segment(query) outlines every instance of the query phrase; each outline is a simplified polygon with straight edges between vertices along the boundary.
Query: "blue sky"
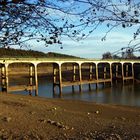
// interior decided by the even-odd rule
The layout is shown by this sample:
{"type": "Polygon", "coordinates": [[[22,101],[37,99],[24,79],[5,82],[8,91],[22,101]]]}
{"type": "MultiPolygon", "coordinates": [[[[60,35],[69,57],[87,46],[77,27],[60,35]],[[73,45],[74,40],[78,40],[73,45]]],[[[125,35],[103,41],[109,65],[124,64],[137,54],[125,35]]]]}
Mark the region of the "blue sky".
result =
{"type": "Polygon", "coordinates": [[[133,39],[133,32],[135,31],[134,28],[122,29],[124,28],[116,28],[116,29],[111,31],[107,36],[107,37],[105,41],[101,41],[101,39],[105,34],[105,32],[106,30],[104,26],[101,26],[87,38],[78,42],[74,41],[69,38],[65,37],[62,40],[63,44],[62,45],[63,49],[61,49],[61,45],[59,45],[55,44],[48,47],[46,47],[42,44],[38,44],[38,45],[35,44],[33,45],[35,50],[43,51],[44,52],[56,52],[66,54],[73,55],[86,58],[102,58],[102,54],[109,51],[110,52],[112,53],[122,48],[122,47],[126,47],[131,39],[133,39]]]}
{"type": "MultiPolygon", "coordinates": [[[[78,42],[74,41],[69,38],[65,37],[62,38],[62,42],[63,42],[62,46],[60,45],[55,44],[45,48],[43,44],[33,45],[35,46],[34,49],[37,50],[45,52],[56,52],[66,54],[73,55],[86,58],[102,58],[102,54],[109,51],[110,52],[112,53],[116,51],[121,49],[123,47],[127,47],[129,41],[133,39],[133,34],[136,30],[138,26],[137,25],[133,26],[130,28],[126,28],[118,27],[114,29],[109,33],[108,33],[107,37],[105,41],[101,41],[101,38],[104,37],[105,34],[107,30],[107,28],[105,24],[104,25],[100,25],[89,37],[84,40],[82,40],[78,42]],[[63,47],[63,49],[60,48],[63,47]]],[[[69,3],[65,3],[66,5],[69,4],[73,2],[73,0],[69,0],[69,3]]],[[[84,8],[86,7],[82,6],[80,7],[84,8]]],[[[121,7],[124,8],[125,10],[125,7],[121,7]]],[[[139,55],[138,52],[137,54],[139,55]]]]}
{"type": "MultiPolygon", "coordinates": [[[[130,28],[126,28],[118,27],[114,29],[109,33],[108,33],[107,37],[105,41],[101,41],[101,38],[104,37],[105,34],[107,30],[107,28],[105,24],[104,25],[100,25],[89,37],[84,40],[82,40],[78,42],[74,41],[67,37],[63,37],[62,40],[63,44],[61,45],[63,46],[55,44],[48,46],[50,47],[45,47],[45,45],[41,43],[32,42],[33,46],[34,46],[32,49],[40,51],[47,53],[48,52],[54,52],[66,54],[73,55],[86,58],[102,58],[102,54],[106,52],[110,52],[112,53],[122,48],[122,47],[126,47],[128,45],[129,41],[133,39],[133,34],[138,26],[133,26],[130,28]],[[63,49],[60,48],[63,47],[63,49]]],[[[54,15],[54,17],[58,15],[60,16],[64,16],[63,13],[58,13],[55,11],[51,10],[50,12],[53,17],[54,15]]],[[[69,0],[68,4],[66,1],[64,5],[69,6],[69,4],[73,4],[73,0],[69,0]]],[[[81,7],[82,9],[87,7],[81,6],[81,7]]],[[[74,22],[72,20],[70,21],[74,22]]],[[[71,18],[73,19],[74,17],[71,18]]],[[[125,8],[124,6],[123,8],[125,8]]],[[[55,0],[54,1],[55,3],[55,0]]]]}

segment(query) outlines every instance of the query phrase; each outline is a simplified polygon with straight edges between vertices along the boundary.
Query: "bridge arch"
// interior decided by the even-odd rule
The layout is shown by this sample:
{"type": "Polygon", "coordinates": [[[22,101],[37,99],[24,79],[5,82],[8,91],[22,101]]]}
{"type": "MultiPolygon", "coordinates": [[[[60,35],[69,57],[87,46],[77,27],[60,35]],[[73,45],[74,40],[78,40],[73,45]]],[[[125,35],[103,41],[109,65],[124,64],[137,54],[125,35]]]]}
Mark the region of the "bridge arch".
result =
{"type": "Polygon", "coordinates": [[[126,77],[134,75],[133,74],[133,63],[129,62],[124,62],[123,65],[122,69],[123,67],[123,76],[126,77]]]}
{"type": "Polygon", "coordinates": [[[21,62],[23,63],[19,62],[13,62],[11,63],[10,63],[7,65],[8,69],[8,75],[9,73],[10,75],[12,70],[12,74],[16,75],[24,75],[30,72],[29,71],[30,66],[34,66],[34,63],[28,62],[21,62]]]}
{"type": "Polygon", "coordinates": [[[63,82],[68,81],[75,81],[79,79],[78,75],[79,71],[79,63],[73,62],[65,62],[61,64],[61,69],[62,77],[62,81],[65,81],[63,82]]]}
{"type": "Polygon", "coordinates": [[[97,63],[98,75],[98,79],[104,79],[111,78],[111,72],[112,74],[111,68],[111,64],[107,62],[99,62],[97,63]]]}
{"type": "Polygon", "coordinates": [[[33,80],[31,80],[29,80],[29,76],[30,78],[31,79],[34,77],[30,77],[33,76],[33,73],[30,72],[30,68],[31,66],[34,67],[34,63],[28,61],[26,62],[27,61],[22,62],[18,61],[13,61],[15,62],[5,62],[5,64],[2,64],[1,72],[2,78],[1,85],[2,83],[2,91],[7,91],[5,92],[12,91],[19,91],[29,89],[30,92],[32,90],[30,90],[33,83],[33,80]],[[25,82],[27,87],[25,89],[25,82]],[[13,85],[17,85],[14,87],[13,89],[13,85]],[[31,82],[31,81],[32,81],[32,85],[31,82]]]}
{"type": "Polygon", "coordinates": [[[134,73],[134,77],[138,82],[140,78],[140,62],[135,62],[134,64],[133,62],[134,73]]]}
{"type": "Polygon", "coordinates": [[[55,62],[41,62],[37,64],[37,72],[39,77],[43,76],[47,77],[45,76],[51,77],[49,76],[53,74],[54,67],[55,68],[59,69],[57,68],[59,68],[59,63],[55,62]]]}
{"type": "Polygon", "coordinates": [[[112,75],[113,81],[116,80],[118,79],[116,78],[121,78],[122,77],[122,73],[123,63],[119,62],[113,62],[111,65],[112,71],[112,75]]]}
{"type": "Polygon", "coordinates": [[[84,62],[82,63],[81,64],[81,70],[82,76],[82,80],[91,80],[96,79],[96,63],[92,62],[84,62]]]}

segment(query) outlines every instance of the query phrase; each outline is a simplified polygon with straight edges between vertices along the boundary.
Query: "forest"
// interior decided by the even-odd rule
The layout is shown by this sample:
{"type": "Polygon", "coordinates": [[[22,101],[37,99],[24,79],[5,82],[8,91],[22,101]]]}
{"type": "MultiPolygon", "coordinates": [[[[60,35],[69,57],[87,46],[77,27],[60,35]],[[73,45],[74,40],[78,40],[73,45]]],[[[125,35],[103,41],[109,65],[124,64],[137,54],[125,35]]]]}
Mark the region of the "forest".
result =
{"type": "Polygon", "coordinates": [[[0,48],[0,58],[10,58],[8,57],[13,58],[58,58],[56,57],[61,58],[80,58],[78,57],[69,55],[57,53],[52,52],[44,53],[39,51],[31,50],[16,49],[12,48],[0,48]]]}

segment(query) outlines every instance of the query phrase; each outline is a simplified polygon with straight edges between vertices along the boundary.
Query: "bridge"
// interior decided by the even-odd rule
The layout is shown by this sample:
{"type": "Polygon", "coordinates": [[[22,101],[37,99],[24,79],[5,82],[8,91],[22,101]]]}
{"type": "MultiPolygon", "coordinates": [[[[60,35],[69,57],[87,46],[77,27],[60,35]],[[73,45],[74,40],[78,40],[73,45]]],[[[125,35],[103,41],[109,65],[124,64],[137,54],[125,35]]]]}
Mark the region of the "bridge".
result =
{"type": "Polygon", "coordinates": [[[135,72],[136,67],[140,64],[140,60],[106,60],[84,59],[61,59],[53,58],[55,59],[43,58],[36,58],[32,59],[26,58],[1,58],[0,60],[1,76],[1,85],[2,91],[6,92],[19,91],[26,90],[30,92],[35,91],[35,94],[37,97],[38,93],[38,67],[41,63],[43,65],[48,64],[52,64],[53,70],[52,74],[53,80],[53,93],[55,93],[56,86],[57,87],[59,87],[59,94],[61,97],[62,93],[62,88],[68,86],[72,86],[72,90],[74,90],[74,86],[79,86],[79,91],[82,91],[82,85],[84,84],[88,84],[89,86],[89,91],[91,88],[91,84],[96,84],[96,88],[98,88],[98,84],[101,83],[105,84],[109,82],[111,86],[112,84],[113,83],[111,82],[121,80],[123,84],[126,81],[130,80],[134,82],[135,72]],[[24,85],[18,85],[10,86],[9,83],[9,66],[13,65],[14,64],[28,64],[29,66],[27,68],[29,72],[28,75],[29,79],[29,83],[25,83],[24,85]],[[68,76],[72,77],[69,79],[65,78],[68,76]],[[63,70],[63,67],[65,67],[65,70],[63,70]]]}

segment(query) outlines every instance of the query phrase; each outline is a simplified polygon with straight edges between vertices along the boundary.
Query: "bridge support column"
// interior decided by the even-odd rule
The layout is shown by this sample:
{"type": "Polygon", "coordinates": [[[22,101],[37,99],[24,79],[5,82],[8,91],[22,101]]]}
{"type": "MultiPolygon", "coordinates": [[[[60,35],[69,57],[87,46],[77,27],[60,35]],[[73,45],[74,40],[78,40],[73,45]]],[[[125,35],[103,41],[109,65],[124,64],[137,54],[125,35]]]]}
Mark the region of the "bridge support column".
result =
{"type": "Polygon", "coordinates": [[[81,86],[82,79],[81,66],[81,64],[79,64],[79,83],[80,81],[79,89],[80,93],[82,90],[82,84],[81,86]]]}
{"type": "Polygon", "coordinates": [[[8,66],[6,65],[2,65],[1,72],[1,82],[2,92],[8,92],[8,66]]]}
{"type": "Polygon", "coordinates": [[[37,68],[37,64],[34,64],[34,71],[35,83],[35,96],[38,96],[38,81],[37,68]]]}
{"type": "Polygon", "coordinates": [[[96,90],[98,87],[98,62],[96,65],[96,90]]]}
{"type": "Polygon", "coordinates": [[[6,83],[5,76],[5,67],[6,66],[2,65],[1,70],[1,83],[2,91],[6,91],[5,88],[6,90],[5,83],[6,83]]]}
{"type": "Polygon", "coordinates": [[[8,76],[8,65],[4,64],[6,65],[2,65],[1,72],[1,83],[2,85],[1,84],[2,88],[2,92],[8,92],[9,81],[8,76]]]}
{"type": "MultiPolygon", "coordinates": [[[[129,73],[129,65],[127,63],[125,66],[125,75],[124,75],[126,78],[130,76],[129,73]]],[[[124,80],[127,82],[129,80],[124,80]]]]}
{"type": "MultiPolygon", "coordinates": [[[[29,86],[32,87],[33,85],[33,65],[29,65],[29,86]]],[[[32,90],[33,89],[29,90],[29,95],[32,95],[32,90]]]]}
{"type": "Polygon", "coordinates": [[[56,83],[57,77],[57,69],[56,64],[53,64],[53,93],[54,95],[56,91],[55,90],[56,83]]]}
{"type": "Polygon", "coordinates": [[[6,77],[6,92],[8,92],[9,82],[8,69],[8,65],[5,65],[5,69],[6,77]]]}
{"type": "Polygon", "coordinates": [[[129,67],[130,66],[126,65],[126,70],[125,74],[126,72],[126,77],[128,77],[128,73],[129,67]]]}
{"type": "Polygon", "coordinates": [[[59,92],[60,98],[62,95],[62,72],[61,65],[59,65],[59,92]]]}
{"type": "Polygon", "coordinates": [[[124,65],[125,64],[121,63],[122,69],[122,81],[124,85],[124,65]]]}
{"type": "MultiPolygon", "coordinates": [[[[103,77],[105,81],[106,77],[106,74],[107,70],[105,65],[104,68],[104,77],[103,77]]],[[[104,81],[104,87],[106,83],[104,81]]]]}
{"type": "MultiPolygon", "coordinates": [[[[89,80],[92,80],[93,76],[93,65],[91,63],[89,66],[89,80]]],[[[91,92],[91,84],[89,82],[89,89],[91,92]]]]}
{"type": "Polygon", "coordinates": [[[134,68],[134,64],[132,62],[131,66],[132,64],[132,71],[133,83],[133,85],[135,81],[134,68]]]}
{"type": "Polygon", "coordinates": [[[112,87],[112,64],[108,65],[110,66],[110,73],[111,85],[112,87]]]}
{"type": "Polygon", "coordinates": [[[115,69],[115,77],[116,85],[118,81],[117,80],[118,76],[119,68],[118,64],[116,64],[115,69]]]}
{"type": "MultiPolygon", "coordinates": [[[[73,66],[73,75],[72,82],[75,82],[76,78],[76,67],[74,63],[73,66]]],[[[72,85],[72,92],[74,92],[74,85],[72,85]]]]}

